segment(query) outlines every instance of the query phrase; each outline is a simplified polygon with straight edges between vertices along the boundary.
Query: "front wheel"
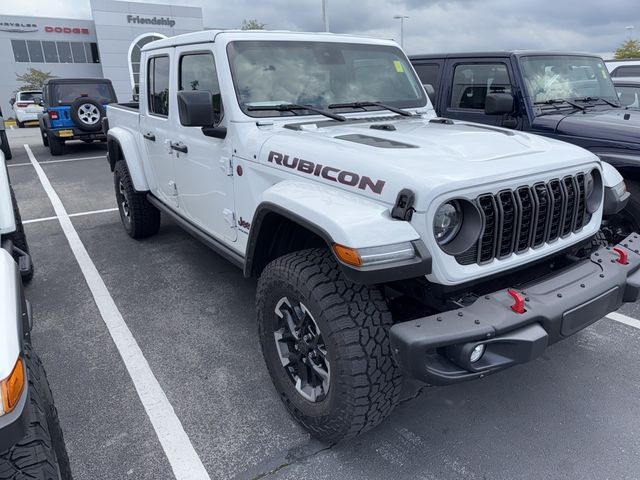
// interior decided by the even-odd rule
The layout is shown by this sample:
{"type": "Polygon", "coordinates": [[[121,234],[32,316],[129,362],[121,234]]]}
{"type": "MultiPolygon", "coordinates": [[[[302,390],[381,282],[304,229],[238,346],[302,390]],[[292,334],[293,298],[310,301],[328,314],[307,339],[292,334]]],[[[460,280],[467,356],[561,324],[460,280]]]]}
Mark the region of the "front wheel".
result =
{"type": "Polygon", "coordinates": [[[125,161],[120,160],[116,163],[114,171],[114,182],[116,198],[121,219],[126,232],[132,238],[139,239],[151,236],[158,232],[160,225],[160,211],[148,201],[145,192],[139,192],[135,190],[125,161]]]}
{"type": "Polygon", "coordinates": [[[260,339],[264,357],[274,384],[285,405],[296,420],[315,437],[323,441],[334,442],[355,436],[375,426],[388,416],[398,402],[402,384],[402,376],[392,357],[388,333],[392,323],[391,314],[379,289],[353,283],[346,279],[329,251],[322,249],[311,249],[288,254],[273,261],[265,268],[258,282],[257,299],[257,313],[260,339]]]}
{"type": "Polygon", "coordinates": [[[52,394],[41,361],[32,349],[31,345],[27,343],[24,350],[24,356],[29,379],[27,403],[24,408],[28,409],[28,426],[25,436],[13,446],[5,452],[0,452],[0,479],[28,479],[71,480],[72,474],[62,432],[52,394]]]}

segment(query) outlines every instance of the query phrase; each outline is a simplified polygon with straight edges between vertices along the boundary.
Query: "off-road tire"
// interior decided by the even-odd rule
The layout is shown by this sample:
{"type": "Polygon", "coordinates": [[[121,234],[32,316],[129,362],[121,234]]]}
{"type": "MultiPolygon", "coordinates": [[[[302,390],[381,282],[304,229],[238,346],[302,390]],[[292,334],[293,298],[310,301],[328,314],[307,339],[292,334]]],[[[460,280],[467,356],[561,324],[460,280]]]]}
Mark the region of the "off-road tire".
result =
{"type": "Polygon", "coordinates": [[[62,155],[64,152],[65,141],[61,139],[55,135],[51,135],[47,134],[48,142],[51,155],[56,156],[62,155]]]}
{"type": "Polygon", "coordinates": [[[157,233],[160,227],[160,211],[147,200],[147,192],[139,192],[135,190],[125,161],[120,160],[116,163],[114,171],[114,183],[116,198],[121,219],[126,232],[131,237],[137,239],[145,238],[153,235],[157,233]],[[125,207],[123,203],[123,198],[128,206],[128,215],[126,215],[125,207]],[[120,190],[120,183],[121,181],[124,193],[124,198],[120,190]]]}
{"type": "MultiPolygon", "coordinates": [[[[29,248],[20,213],[13,189],[14,188],[10,187],[10,193],[13,207],[16,230],[5,236],[10,239],[14,246],[27,253],[29,253],[29,248]]],[[[26,283],[30,281],[33,277],[34,272],[33,261],[31,262],[31,269],[27,272],[22,272],[21,274],[23,282],[26,283]]]]}
{"type": "Polygon", "coordinates": [[[101,130],[102,126],[102,121],[105,117],[106,113],[103,105],[95,99],[87,97],[77,97],[70,105],[69,110],[71,118],[76,126],[82,130],[88,132],[93,132],[101,130]],[[98,115],[96,123],[87,123],[81,118],[79,110],[84,105],[91,105],[96,108],[98,115]]]}
{"type": "Polygon", "coordinates": [[[637,232],[640,231],[640,182],[633,180],[625,180],[627,189],[631,194],[627,205],[625,209],[628,219],[632,222],[633,231],[637,232]]]}
{"type": "Polygon", "coordinates": [[[4,130],[0,132],[0,147],[4,155],[5,159],[5,160],[9,160],[12,158],[12,154],[9,142],[7,137],[6,130],[5,132],[4,130]]]}
{"type": "Polygon", "coordinates": [[[45,132],[45,131],[41,129],[40,131],[41,133],[42,142],[44,147],[48,147],[49,146],[49,142],[48,137],[45,132]]]}
{"type": "Polygon", "coordinates": [[[355,284],[346,279],[336,261],[327,249],[309,249],[281,256],[267,265],[258,281],[257,296],[257,312],[259,333],[263,354],[275,387],[292,416],[317,439],[332,443],[355,436],[377,425],[388,416],[398,402],[402,385],[401,372],[393,361],[388,333],[392,323],[392,316],[379,288],[355,284]],[[274,334],[277,322],[275,307],[283,296],[302,302],[315,319],[324,340],[330,365],[330,385],[325,397],[316,403],[307,400],[297,391],[291,378],[283,366],[278,355],[274,334]]]}
{"type": "Polygon", "coordinates": [[[71,480],[72,476],[68,457],[56,409],[43,365],[29,343],[25,343],[24,358],[26,363],[29,380],[28,385],[28,398],[25,406],[28,410],[28,424],[27,431],[24,437],[7,451],[0,453],[0,480],[25,480],[29,479],[48,480],[71,480]]]}

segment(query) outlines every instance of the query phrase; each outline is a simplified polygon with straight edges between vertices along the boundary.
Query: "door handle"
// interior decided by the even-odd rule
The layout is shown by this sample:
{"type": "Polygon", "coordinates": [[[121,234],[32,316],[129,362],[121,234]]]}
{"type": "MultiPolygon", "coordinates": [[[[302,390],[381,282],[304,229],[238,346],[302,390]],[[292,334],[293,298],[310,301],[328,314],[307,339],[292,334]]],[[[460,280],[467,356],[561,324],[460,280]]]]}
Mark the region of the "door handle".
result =
{"type": "Polygon", "coordinates": [[[170,142],[170,148],[179,152],[186,153],[188,152],[188,149],[186,145],[181,142],[170,142]]]}
{"type": "Polygon", "coordinates": [[[148,140],[153,141],[155,142],[156,138],[154,134],[150,132],[148,132],[143,134],[143,137],[148,140]]]}

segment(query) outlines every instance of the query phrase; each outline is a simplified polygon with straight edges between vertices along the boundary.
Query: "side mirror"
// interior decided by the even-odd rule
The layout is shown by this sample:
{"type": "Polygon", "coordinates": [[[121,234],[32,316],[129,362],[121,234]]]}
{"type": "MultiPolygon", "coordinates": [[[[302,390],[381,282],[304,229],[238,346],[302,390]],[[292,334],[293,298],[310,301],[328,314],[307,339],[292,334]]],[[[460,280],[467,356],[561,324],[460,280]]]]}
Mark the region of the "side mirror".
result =
{"type": "Polygon", "coordinates": [[[511,114],[514,110],[514,96],[509,93],[492,93],[485,96],[485,114],[491,115],[511,114]]]}
{"type": "Polygon", "coordinates": [[[15,98],[11,98],[9,102],[12,107],[16,101],[16,99],[15,98]]]}
{"type": "Polygon", "coordinates": [[[209,127],[213,126],[215,121],[214,106],[212,95],[209,91],[202,91],[195,90],[191,91],[181,91],[177,94],[180,123],[184,126],[205,127],[209,127]]]}
{"type": "Polygon", "coordinates": [[[432,104],[435,106],[435,90],[432,84],[423,84],[423,86],[432,104]]]}

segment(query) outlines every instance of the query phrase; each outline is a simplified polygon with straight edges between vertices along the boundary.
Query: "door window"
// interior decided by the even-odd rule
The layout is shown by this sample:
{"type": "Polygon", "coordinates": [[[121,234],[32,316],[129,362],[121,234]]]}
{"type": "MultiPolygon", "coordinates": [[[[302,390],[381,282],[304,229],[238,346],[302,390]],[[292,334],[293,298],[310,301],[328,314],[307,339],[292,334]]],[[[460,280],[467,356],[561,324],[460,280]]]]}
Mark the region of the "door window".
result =
{"type": "Polygon", "coordinates": [[[192,54],[187,54],[181,57],[179,67],[179,82],[178,86],[179,90],[192,90],[209,91],[213,98],[214,110],[221,116],[222,107],[221,102],[221,96],[214,59],[212,54],[208,53],[196,53],[192,54]]]}
{"type": "Polygon", "coordinates": [[[511,93],[511,83],[506,65],[502,63],[495,63],[493,64],[460,64],[455,67],[452,92],[451,97],[451,108],[458,109],[465,109],[484,110],[486,96],[491,93],[511,93]]]}
{"type": "Polygon", "coordinates": [[[170,64],[168,56],[151,57],[148,62],[148,103],[149,113],[160,116],[168,117],[169,111],[169,78],[170,64]]]}

